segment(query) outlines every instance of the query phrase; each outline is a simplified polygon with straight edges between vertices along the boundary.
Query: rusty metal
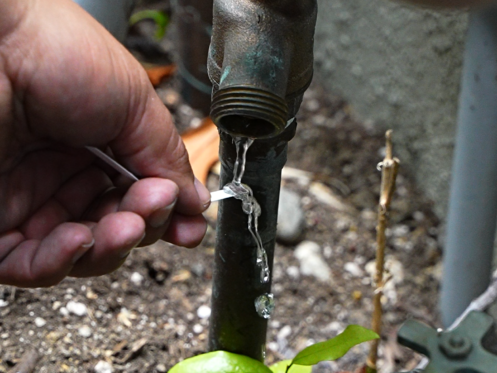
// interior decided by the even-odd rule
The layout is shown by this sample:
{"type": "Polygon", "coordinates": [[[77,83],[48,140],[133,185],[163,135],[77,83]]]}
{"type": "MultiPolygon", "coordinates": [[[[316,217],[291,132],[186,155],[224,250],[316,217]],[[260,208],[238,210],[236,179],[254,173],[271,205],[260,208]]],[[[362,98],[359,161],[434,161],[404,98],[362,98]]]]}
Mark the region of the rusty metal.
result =
{"type": "Polygon", "coordinates": [[[316,0],[214,0],[213,35],[209,51],[208,66],[209,76],[213,85],[213,92],[211,112],[212,119],[220,129],[236,136],[243,136],[255,138],[269,138],[283,131],[289,118],[294,117],[300,106],[303,94],[311,82],[313,71],[313,40],[317,9],[316,0]]]}

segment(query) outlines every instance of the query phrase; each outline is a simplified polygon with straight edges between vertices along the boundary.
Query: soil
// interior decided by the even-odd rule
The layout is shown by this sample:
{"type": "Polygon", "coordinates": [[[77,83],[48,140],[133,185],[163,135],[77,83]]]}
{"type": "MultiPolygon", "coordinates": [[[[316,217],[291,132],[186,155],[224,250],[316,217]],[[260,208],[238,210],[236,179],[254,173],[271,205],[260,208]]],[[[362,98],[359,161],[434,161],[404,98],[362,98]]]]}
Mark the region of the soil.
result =
{"type": "MultiPolygon", "coordinates": [[[[208,319],[199,317],[200,306],[209,306],[215,239],[215,223],[212,212],[208,215],[209,229],[203,242],[197,249],[189,250],[161,242],[149,247],[135,250],[123,266],[111,275],[88,279],[67,278],[57,286],[47,289],[21,289],[0,285],[0,372],[6,372],[17,363],[26,350],[34,348],[42,355],[35,372],[92,372],[99,361],[108,361],[116,372],[165,372],[179,361],[206,351],[208,319]],[[84,303],[87,312],[82,317],[67,311],[69,301],[84,303]]],[[[287,358],[311,343],[331,338],[350,323],[370,326],[373,290],[370,277],[363,268],[375,258],[375,238],[376,210],[380,180],[377,163],[383,159],[384,136],[374,125],[354,119],[352,108],[339,98],[325,91],[316,80],[306,94],[300,113],[297,133],[289,146],[288,166],[312,173],[313,182],[322,183],[346,208],[338,209],[318,201],[306,184],[293,179],[285,179],[284,185],[301,196],[306,219],[304,238],[320,245],[322,256],[331,269],[332,279],[326,282],[299,273],[299,261],[294,255],[294,246],[277,244],[273,277],[276,308],[269,322],[267,364],[287,358]],[[351,266],[361,271],[347,271],[351,266]]],[[[409,165],[402,165],[391,211],[387,254],[394,262],[403,264],[395,272],[385,305],[383,338],[380,354],[381,372],[385,373],[414,368],[418,358],[406,349],[399,349],[395,342],[395,330],[409,317],[437,326],[436,306],[440,272],[437,221],[428,202],[416,188],[409,173],[409,165]]],[[[368,344],[357,347],[336,363],[324,363],[315,368],[315,372],[353,371],[366,361],[368,344]]],[[[180,128],[187,128],[196,114],[173,97],[176,93],[167,87],[169,103],[180,128]]],[[[210,184],[216,184],[214,174],[210,184]]]]}

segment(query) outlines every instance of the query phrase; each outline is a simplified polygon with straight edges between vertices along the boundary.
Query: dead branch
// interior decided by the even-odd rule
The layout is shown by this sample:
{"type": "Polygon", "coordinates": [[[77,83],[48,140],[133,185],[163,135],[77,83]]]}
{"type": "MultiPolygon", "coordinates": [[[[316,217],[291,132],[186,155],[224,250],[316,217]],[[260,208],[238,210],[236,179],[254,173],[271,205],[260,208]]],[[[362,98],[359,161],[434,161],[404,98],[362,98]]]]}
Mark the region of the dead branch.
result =
{"type": "MultiPolygon", "coordinates": [[[[378,165],[382,172],[380,196],[378,211],[377,242],[376,263],[376,270],[374,279],[374,283],[376,287],[373,300],[374,312],[373,310],[372,327],[373,331],[380,335],[381,331],[382,317],[382,309],[381,300],[383,293],[383,288],[386,282],[383,278],[384,270],[386,239],[386,229],[388,221],[388,212],[395,187],[395,183],[399,165],[399,160],[393,157],[393,150],[391,138],[392,136],[392,130],[386,131],[386,154],[384,160],[378,165]]],[[[380,340],[375,340],[371,343],[371,347],[367,363],[367,372],[372,373],[377,371],[377,366],[378,348],[380,340]]]]}

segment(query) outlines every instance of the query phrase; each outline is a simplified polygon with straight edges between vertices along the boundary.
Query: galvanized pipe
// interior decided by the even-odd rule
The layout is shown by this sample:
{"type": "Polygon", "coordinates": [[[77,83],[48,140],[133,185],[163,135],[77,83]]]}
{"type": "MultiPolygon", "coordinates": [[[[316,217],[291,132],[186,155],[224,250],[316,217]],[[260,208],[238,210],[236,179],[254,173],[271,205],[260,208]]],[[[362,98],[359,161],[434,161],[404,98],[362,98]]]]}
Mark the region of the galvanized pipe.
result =
{"type": "Polygon", "coordinates": [[[448,326],[462,313],[472,300],[481,294],[488,286],[491,276],[497,215],[497,7],[489,9],[479,10],[471,14],[469,31],[466,44],[458,118],[458,125],[450,194],[447,230],[447,239],[444,254],[444,269],[441,294],[441,308],[443,325],[448,326]]]}
{"type": "Polygon", "coordinates": [[[89,13],[98,21],[117,39],[122,42],[126,36],[129,24],[129,18],[135,4],[135,0],[73,0],[77,3],[89,13]]]}
{"type": "MultiPolygon", "coordinates": [[[[252,137],[257,139],[248,151],[245,174],[241,182],[250,186],[262,209],[262,214],[259,218],[259,230],[268,258],[271,271],[273,262],[279,194],[282,168],[286,161],[286,151],[288,142],[295,133],[296,121],[292,119],[298,111],[304,92],[312,80],[313,52],[313,39],[317,8],[315,0],[214,0],[213,34],[209,52],[208,69],[213,88],[211,115],[221,134],[220,158],[222,166],[220,186],[232,182],[236,151],[232,136],[252,137]]],[[[255,242],[248,228],[248,217],[242,210],[241,202],[234,199],[220,201],[218,216],[216,248],[212,298],[212,310],[209,343],[209,350],[223,350],[245,355],[263,361],[268,321],[257,313],[255,303],[257,297],[269,293],[271,284],[261,282],[260,269],[256,264],[257,251],[255,242]]]]}
{"type": "Polygon", "coordinates": [[[179,73],[180,91],[183,98],[191,107],[200,111],[205,115],[208,115],[210,111],[212,87],[207,72],[207,68],[206,64],[212,31],[213,0],[173,0],[173,5],[175,22],[177,26],[177,44],[179,73]]]}
{"type": "MultiPolygon", "coordinates": [[[[248,230],[248,217],[242,210],[241,202],[232,198],[219,202],[212,298],[212,313],[210,322],[209,349],[228,351],[245,355],[261,361],[264,357],[267,325],[267,321],[256,312],[255,303],[256,298],[270,292],[271,282],[261,283],[260,269],[256,264],[256,245],[248,230]]],[[[275,138],[255,141],[247,153],[247,161],[243,182],[251,187],[262,209],[262,213],[259,219],[259,233],[268,256],[269,266],[272,274],[279,194],[281,178],[281,171],[286,161],[287,143],[295,135],[296,121],[275,138]]],[[[224,132],[220,132],[221,136],[220,158],[222,166],[220,184],[224,185],[232,181],[234,163],[236,159],[236,149],[231,136],[224,132]]]]}

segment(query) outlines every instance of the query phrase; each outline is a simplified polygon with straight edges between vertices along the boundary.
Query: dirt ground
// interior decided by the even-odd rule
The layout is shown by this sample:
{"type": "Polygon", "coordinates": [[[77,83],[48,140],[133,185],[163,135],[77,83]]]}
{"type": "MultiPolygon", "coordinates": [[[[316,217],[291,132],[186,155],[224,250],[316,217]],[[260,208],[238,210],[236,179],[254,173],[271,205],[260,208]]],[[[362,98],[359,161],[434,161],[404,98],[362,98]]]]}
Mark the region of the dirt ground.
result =
{"type": "MultiPolygon", "coordinates": [[[[181,360],[206,351],[213,257],[215,242],[215,222],[212,211],[208,214],[209,228],[202,245],[193,251],[161,243],[134,251],[122,268],[107,276],[88,279],[67,279],[51,289],[19,289],[0,285],[0,372],[7,372],[17,363],[24,352],[33,348],[41,354],[36,373],[75,372],[106,372],[104,361],[116,372],[164,373],[181,360]]],[[[277,244],[273,274],[273,289],[276,307],[269,323],[267,357],[268,364],[290,357],[308,344],[331,338],[350,323],[370,327],[373,291],[366,264],[374,259],[376,214],[380,179],[376,166],[383,159],[384,137],[373,124],[355,120],[352,108],[339,98],[324,91],[318,77],[306,94],[298,117],[299,123],[296,137],[290,142],[287,166],[309,172],[311,184],[298,178],[284,178],[284,186],[300,195],[306,223],[303,239],[317,243],[321,249],[321,255],[331,270],[331,280],[326,282],[300,274],[300,262],[294,255],[294,246],[277,244]],[[320,201],[310,186],[317,184],[340,203],[330,204],[320,201]]],[[[388,229],[388,257],[393,266],[390,288],[386,291],[383,339],[380,351],[381,373],[387,373],[414,368],[418,357],[395,344],[395,331],[405,319],[414,318],[433,325],[437,324],[436,308],[440,273],[440,253],[438,245],[438,223],[427,200],[416,189],[407,164],[401,166],[388,229]]],[[[313,371],[324,373],[345,370],[352,371],[365,362],[368,346],[360,345],[336,363],[322,363],[313,371]]],[[[179,101],[175,92],[169,88],[160,94],[168,102],[181,130],[199,121],[191,110],[179,101]]],[[[211,185],[215,184],[216,176],[212,176],[211,185]]]]}
{"type": "MultiPolygon", "coordinates": [[[[116,372],[165,372],[178,361],[205,351],[209,319],[198,317],[209,303],[214,248],[215,222],[210,218],[208,234],[199,249],[187,250],[161,242],[151,247],[135,250],[121,269],[107,276],[89,279],[66,279],[58,286],[48,289],[18,289],[0,286],[0,372],[6,372],[17,362],[26,349],[35,348],[42,356],[36,372],[92,372],[99,361],[108,361],[116,372]],[[69,302],[83,303],[82,317],[75,314],[69,302]]],[[[267,363],[278,361],[313,342],[330,338],[350,323],[370,326],[372,291],[370,277],[364,270],[366,264],[374,259],[375,235],[375,214],[380,177],[375,165],[382,159],[383,137],[373,126],[356,121],[351,114],[354,110],[340,99],[327,93],[316,82],[306,94],[300,114],[297,134],[290,144],[288,166],[313,173],[313,180],[328,188],[343,205],[338,209],[322,203],[299,180],[285,179],[285,187],[300,193],[306,218],[305,239],[319,243],[322,254],[332,273],[332,280],[326,283],[298,273],[299,261],[294,256],[292,246],[277,245],[273,278],[276,309],[269,323],[267,363]]],[[[405,165],[401,169],[392,207],[388,255],[403,266],[393,274],[399,277],[389,294],[385,309],[381,362],[385,373],[412,367],[416,359],[404,349],[399,351],[394,341],[394,332],[404,320],[412,317],[432,324],[436,323],[436,308],[440,257],[437,245],[437,224],[428,202],[418,193],[405,165]]],[[[337,363],[320,364],[314,371],[335,372],[340,369],[352,370],[365,361],[367,345],[357,347],[337,363]]]]}

